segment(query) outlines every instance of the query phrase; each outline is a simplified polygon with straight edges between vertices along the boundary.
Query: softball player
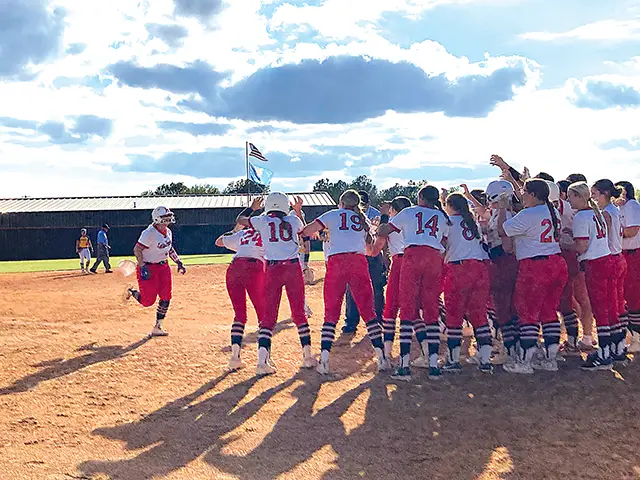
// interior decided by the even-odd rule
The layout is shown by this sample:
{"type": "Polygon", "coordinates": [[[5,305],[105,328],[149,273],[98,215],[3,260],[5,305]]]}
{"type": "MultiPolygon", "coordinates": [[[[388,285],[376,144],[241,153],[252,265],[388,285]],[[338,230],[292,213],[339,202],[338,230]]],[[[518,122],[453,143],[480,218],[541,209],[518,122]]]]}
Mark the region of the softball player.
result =
{"type": "Polygon", "coordinates": [[[577,211],[573,220],[573,230],[574,248],[578,255],[578,260],[585,273],[586,284],[597,324],[598,342],[599,346],[598,351],[590,354],[582,368],[586,370],[594,370],[611,369],[612,361],[610,354],[610,326],[614,326],[618,320],[617,305],[614,312],[610,307],[612,303],[614,280],[613,263],[607,237],[607,225],[600,211],[591,198],[591,191],[585,182],[570,184],[568,191],[568,198],[573,209],[577,211]]]}
{"type": "Polygon", "coordinates": [[[168,263],[170,257],[177,265],[178,273],[185,274],[186,270],[172,244],[172,233],[168,226],[176,222],[173,212],[162,205],[154,209],[152,213],[152,224],[144,230],[134,248],[134,254],[138,263],[137,270],[137,276],[139,291],[129,287],[126,292],[125,300],[134,297],[137,302],[144,307],[152,306],[159,297],[156,315],[156,322],[150,336],[168,336],[167,332],[163,330],[162,325],[167,313],[172,295],[172,279],[171,270],[168,263]]]}
{"type": "Polygon", "coordinates": [[[392,378],[409,382],[411,378],[409,362],[412,336],[414,330],[423,352],[423,358],[417,359],[412,365],[420,368],[429,367],[429,378],[436,379],[441,377],[441,371],[438,364],[438,354],[440,341],[439,316],[439,298],[441,291],[444,247],[442,242],[447,237],[450,221],[443,209],[439,199],[440,193],[436,187],[424,186],[418,193],[418,206],[406,207],[388,223],[380,226],[378,234],[385,238],[393,232],[402,233],[405,247],[400,276],[400,363],[392,378]],[[421,307],[424,320],[420,318],[419,311],[421,307]]]}
{"type": "Polygon", "coordinates": [[[376,353],[379,371],[390,370],[390,365],[385,356],[381,325],[377,322],[375,313],[373,288],[368,271],[368,264],[365,256],[367,243],[371,243],[370,229],[372,225],[360,209],[361,198],[355,190],[348,190],[340,196],[339,208],[325,213],[303,229],[302,236],[310,236],[324,229],[329,230],[331,242],[324,287],[325,318],[322,330],[321,357],[317,370],[321,374],[329,374],[328,359],[335,337],[335,332],[347,286],[349,285],[359,312],[366,321],[367,332],[376,353]]]}
{"type": "Polygon", "coordinates": [[[265,264],[263,243],[260,233],[250,228],[247,228],[220,236],[216,241],[216,246],[223,247],[236,252],[226,272],[226,286],[234,311],[234,318],[231,329],[231,342],[232,354],[229,363],[229,370],[232,371],[244,368],[240,355],[245,326],[247,322],[247,306],[246,299],[248,295],[255,309],[259,324],[263,323],[264,306],[263,297],[265,264]]]}
{"type": "Polygon", "coordinates": [[[622,254],[622,228],[620,210],[612,203],[612,199],[620,197],[621,193],[609,179],[603,179],[598,181],[591,187],[591,196],[601,211],[607,226],[607,238],[612,257],[613,284],[611,289],[610,304],[612,323],[610,327],[610,353],[614,362],[626,362],[626,334],[628,321],[624,296],[624,283],[627,272],[627,264],[625,258],[622,254]]]}
{"type": "MultiPolygon", "coordinates": [[[[385,355],[387,359],[391,359],[393,343],[395,338],[396,320],[400,307],[399,301],[400,287],[400,276],[404,251],[404,241],[402,233],[393,231],[386,237],[378,237],[373,247],[371,255],[375,257],[381,252],[385,245],[388,245],[389,254],[392,259],[392,263],[387,285],[385,304],[383,314],[383,331],[385,355]]],[[[411,202],[407,197],[399,196],[392,201],[389,208],[389,217],[393,218],[404,209],[411,206],[411,202]]]]}
{"type": "Polygon", "coordinates": [[[302,271],[298,254],[299,248],[299,235],[303,228],[301,219],[302,200],[298,197],[293,207],[296,213],[290,213],[290,204],[286,194],[279,192],[272,192],[265,198],[256,198],[250,207],[241,212],[236,222],[260,233],[263,242],[265,257],[267,262],[264,283],[264,313],[258,336],[258,356],[257,375],[268,375],[276,372],[276,368],[270,360],[271,341],[274,328],[277,322],[282,290],[284,286],[289,301],[293,320],[297,327],[303,351],[303,368],[313,368],[318,364],[311,353],[311,338],[310,329],[304,307],[305,289],[302,271]],[[265,212],[259,216],[249,217],[253,212],[262,208],[263,202],[265,212]]]}
{"type": "Polygon", "coordinates": [[[492,350],[492,333],[488,323],[487,308],[490,288],[488,263],[489,257],[481,240],[479,228],[469,208],[468,202],[463,195],[454,193],[447,197],[445,209],[452,223],[446,240],[444,294],[446,313],[447,340],[449,353],[447,361],[442,367],[443,372],[461,372],[460,357],[463,320],[466,317],[473,327],[479,352],[479,370],[486,373],[493,373],[493,367],[490,361],[492,350]]]}
{"type": "Polygon", "coordinates": [[[516,256],[519,261],[518,273],[514,295],[514,305],[520,321],[519,344],[521,348],[517,362],[504,364],[503,368],[510,373],[530,374],[534,372],[532,362],[538,338],[539,324],[542,323],[546,354],[544,358],[537,367],[544,370],[557,371],[557,356],[560,338],[560,323],[557,315],[560,299],[568,277],[566,264],[560,253],[559,241],[560,237],[560,223],[557,212],[549,200],[549,188],[545,180],[531,179],[524,183],[522,191],[522,201],[525,208],[510,219],[506,219],[506,208],[499,209],[498,228],[503,239],[509,238],[514,240],[516,256]]]}
{"type": "Polygon", "coordinates": [[[81,273],[89,273],[90,264],[91,260],[91,252],[93,251],[93,247],[90,239],[87,234],[87,230],[83,228],[81,231],[81,235],[77,241],[76,239],[76,251],[78,254],[80,259],[81,273]]]}
{"type": "Polygon", "coordinates": [[[640,205],[635,198],[635,191],[632,184],[625,181],[615,183],[621,190],[621,195],[619,202],[623,232],[622,247],[628,268],[625,280],[625,299],[627,304],[629,321],[629,329],[632,335],[632,342],[627,351],[634,353],[640,352],[640,234],[640,205]]]}

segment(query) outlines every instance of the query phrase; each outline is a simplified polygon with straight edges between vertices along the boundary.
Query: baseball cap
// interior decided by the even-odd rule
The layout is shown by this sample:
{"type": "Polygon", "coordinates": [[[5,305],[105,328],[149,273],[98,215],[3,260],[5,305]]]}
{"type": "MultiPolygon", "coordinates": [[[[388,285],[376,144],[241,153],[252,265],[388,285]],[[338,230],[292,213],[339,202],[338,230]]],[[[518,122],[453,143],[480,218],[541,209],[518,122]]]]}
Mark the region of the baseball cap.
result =
{"type": "Polygon", "coordinates": [[[363,190],[358,192],[359,195],[363,204],[369,204],[370,200],[368,192],[367,192],[363,190]]]}
{"type": "Polygon", "coordinates": [[[105,224],[102,225],[102,228],[109,229],[110,229],[109,225],[105,223],[105,224]]]}

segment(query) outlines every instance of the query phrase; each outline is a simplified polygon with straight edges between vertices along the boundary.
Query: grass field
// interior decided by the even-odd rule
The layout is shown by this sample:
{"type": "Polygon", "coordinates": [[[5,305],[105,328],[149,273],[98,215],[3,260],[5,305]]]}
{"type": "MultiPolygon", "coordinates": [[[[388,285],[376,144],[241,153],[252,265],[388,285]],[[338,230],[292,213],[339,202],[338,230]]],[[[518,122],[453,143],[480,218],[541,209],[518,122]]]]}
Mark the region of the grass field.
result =
{"type": "MultiPolygon", "coordinates": [[[[5,273],[22,273],[37,272],[60,271],[69,271],[78,269],[79,263],[79,259],[72,259],[39,260],[35,261],[18,261],[0,262],[0,274],[5,273]]],[[[183,261],[187,265],[229,264],[233,256],[232,254],[218,254],[216,255],[190,255],[182,256],[183,261]]],[[[133,260],[133,257],[112,257],[111,260],[112,267],[116,267],[121,260],[128,259],[133,260]]],[[[324,258],[322,252],[312,252],[311,257],[311,261],[318,261],[324,258]]]]}

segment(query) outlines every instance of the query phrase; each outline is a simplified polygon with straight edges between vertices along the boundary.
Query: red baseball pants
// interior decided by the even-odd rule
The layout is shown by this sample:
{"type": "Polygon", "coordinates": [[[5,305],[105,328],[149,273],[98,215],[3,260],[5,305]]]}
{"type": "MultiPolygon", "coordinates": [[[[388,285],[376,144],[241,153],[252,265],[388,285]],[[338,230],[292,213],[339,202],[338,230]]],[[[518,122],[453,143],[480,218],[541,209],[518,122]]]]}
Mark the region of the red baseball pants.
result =
{"type": "Polygon", "coordinates": [[[619,317],[626,313],[625,294],[625,281],[627,273],[627,263],[625,257],[621,254],[616,255],[612,255],[613,282],[611,299],[612,301],[611,305],[612,313],[614,313],[619,317]]]}
{"type": "Polygon", "coordinates": [[[419,310],[422,309],[424,321],[428,324],[438,323],[439,313],[439,299],[442,285],[443,257],[441,252],[429,246],[413,246],[405,249],[400,276],[400,293],[399,297],[400,307],[400,319],[413,322],[419,319],[419,310]]]}
{"type": "Polygon", "coordinates": [[[524,259],[519,262],[518,274],[514,296],[514,303],[521,325],[534,325],[540,323],[544,324],[558,321],[557,313],[562,293],[568,279],[567,264],[560,254],[537,259],[524,259]]]}
{"type": "Polygon", "coordinates": [[[360,314],[366,323],[376,318],[374,307],[373,290],[366,257],[362,254],[352,253],[331,255],[328,260],[324,286],[325,323],[337,324],[340,314],[347,285],[349,285],[350,290],[360,314]]]}
{"type": "Polygon", "coordinates": [[[625,290],[625,298],[627,305],[629,311],[635,313],[640,311],[640,250],[636,250],[631,253],[628,251],[624,251],[624,255],[627,263],[627,271],[624,288],[625,290]]]}
{"type": "Polygon", "coordinates": [[[170,267],[168,263],[162,264],[147,264],[146,266],[150,274],[150,278],[144,281],[141,277],[140,268],[137,268],[137,277],[140,295],[139,302],[142,306],[147,307],[151,306],[155,303],[157,298],[167,301],[171,300],[172,296],[172,275],[170,267]]]}
{"type": "Polygon", "coordinates": [[[459,264],[445,264],[444,298],[447,312],[446,317],[446,327],[454,329],[462,328],[465,313],[467,318],[474,328],[478,328],[487,324],[487,307],[490,287],[488,262],[476,260],[467,260],[459,264]]]}
{"type": "Polygon", "coordinates": [[[511,322],[514,315],[513,299],[518,273],[518,262],[514,255],[506,254],[492,260],[490,270],[490,285],[496,316],[497,326],[504,326],[511,322]]]}
{"type": "Polygon", "coordinates": [[[264,312],[264,285],[265,269],[264,264],[261,260],[245,258],[235,258],[229,266],[226,273],[226,283],[227,289],[235,314],[234,322],[246,324],[247,320],[247,293],[255,309],[259,325],[262,321],[264,312]]]}
{"type": "Polygon", "coordinates": [[[304,308],[305,292],[304,281],[302,271],[298,262],[283,261],[272,265],[267,264],[265,271],[264,282],[264,320],[259,326],[271,330],[275,327],[277,322],[283,287],[286,289],[286,293],[289,301],[292,318],[296,326],[307,324],[307,319],[304,308]]]}
{"type": "Polygon", "coordinates": [[[574,281],[580,272],[580,268],[576,252],[572,251],[562,250],[562,256],[567,264],[568,276],[568,280],[562,293],[560,302],[559,311],[564,315],[569,314],[574,311],[573,303],[574,291],[574,281]]]}
{"type": "Polygon", "coordinates": [[[388,279],[386,289],[386,294],[385,305],[383,315],[383,319],[396,319],[399,312],[400,304],[399,305],[400,282],[400,278],[403,256],[401,255],[394,255],[391,270],[388,279]]]}
{"type": "Polygon", "coordinates": [[[618,315],[617,310],[613,314],[610,310],[613,305],[612,296],[615,300],[613,289],[614,283],[614,277],[612,268],[613,264],[612,257],[609,255],[597,259],[585,261],[584,263],[585,279],[594,316],[599,327],[610,326],[617,324],[618,315]]]}

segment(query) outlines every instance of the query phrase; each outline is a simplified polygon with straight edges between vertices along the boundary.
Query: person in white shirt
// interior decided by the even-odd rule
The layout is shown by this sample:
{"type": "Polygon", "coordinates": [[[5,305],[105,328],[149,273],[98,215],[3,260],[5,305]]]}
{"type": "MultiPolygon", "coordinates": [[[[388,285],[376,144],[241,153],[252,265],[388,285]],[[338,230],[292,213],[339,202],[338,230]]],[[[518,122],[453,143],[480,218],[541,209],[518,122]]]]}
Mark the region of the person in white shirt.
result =
{"type": "Polygon", "coordinates": [[[457,373],[461,371],[460,356],[463,320],[466,317],[473,327],[479,352],[479,370],[486,373],[493,373],[493,367],[490,361],[492,349],[492,333],[488,322],[487,309],[490,288],[489,275],[489,258],[486,246],[482,241],[479,229],[465,196],[455,193],[447,197],[445,208],[452,222],[446,242],[444,286],[444,297],[446,308],[446,317],[448,352],[447,362],[441,367],[443,371],[457,373]]]}
{"type": "Polygon", "coordinates": [[[247,295],[254,306],[259,324],[263,323],[264,309],[264,276],[265,268],[263,243],[260,233],[252,229],[240,227],[242,228],[223,235],[216,240],[215,245],[236,252],[226,272],[226,286],[234,312],[234,318],[231,328],[231,344],[232,354],[229,363],[229,370],[234,371],[245,367],[240,357],[240,355],[247,317],[247,295]]]}
{"type": "Polygon", "coordinates": [[[636,200],[634,187],[631,183],[624,181],[616,182],[616,186],[620,188],[622,193],[617,203],[620,209],[623,232],[622,246],[628,269],[625,281],[625,298],[627,305],[629,321],[629,329],[632,335],[632,341],[627,351],[633,353],[640,353],[640,203],[636,200]]]}
{"type": "Polygon", "coordinates": [[[440,378],[442,373],[438,364],[438,354],[440,342],[439,313],[439,305],[442,283],[443,259],[444,248],[443,241],[448,235],[450,221],[440,202],[440,191],[435,186],[423,186],[418,193],[418,206],[406,207],[388,223],[380,225],[378,235],[385,238],[393,232],[402,233],[405,247],[400,278],[400,363],[392,378],[399,380],[410,381],[411,377],[409,362],[412,336],[414,330],[423,355],[411,364],[417,368],[429,368],[429,378],[434,379],[440,378]],[[422,309],[423,319],[419,316],[422,309]]]}
{"type": "MultiPolygon", "coordinates": [[[[404,253],[404,240],[401,232],[392,232],[386,237],[378,237],[370,255],[374,257],[381,253],[383,249],[388,244],[389,253],[392,259],[392,263],[387,285],[386,292],[385,304],[383,312],[383,333],[386,358],[391,359],[392,348],[395,337],[396,320],[400,307],[399,301],[400,287],[400,275],[404,253]]],[[[382,212],[392,218],[406,208],[411,207],[411,201],[406,197],[398,196],[390,203],[388,214],[385,210],[382,212]]]]}
{"type": "Polygon", "coordinates": [[[520,337],[519,342],[521,349],[517,362],[504,364],[503,368],[510,373],[530,374],[534,372],[532,361],[536,351],[540,322],[542,326],[545,345],[545,358],[535,367],[550,371],[556,371],[560,337],[560,324],[557,314],[561,296],[568,278],[566,263],[560,254],[560,223],[557,211],[549,201],[549,188],[545,180],[533,179],[526,181],[521,192],[524,209],[507,221],[505,208],[499,210],[498,226],[502,239],[513,239],[515,247],[516,257],[519,261],[518,275],[514,297],[514,302],[520,323],[520,337]]]}
{"type": "Polygon", "coordinates": [[[169,257],[176,263],[179,273],[185,274],[186,270],[173,245],[172,238],[172,231],[167,227],[175,222],[175,216],[169,209],[163,206],[158,206],[152,212],[152,224],[144,230],[134,248],[134,252],[137,262],[137,276],[139,291],[128,287],[125,293],[125,301],[132,297],[143,307],[153,306],[158,297],[159,299],[156,314],[156,322],[150,336],[167,336],[167,332],[163,330],[162,325],[167,313],[172,296],[172,276],[168,261],[169,257]]]}
{"type": "Polygon", "coordinates": [[[601,212],[591,198],[591,190],[585,182],[570,184],[568,191],[568,199],[576,213],[573,219],[573,247],[578,254],[578,261],[584,271],[588,290],[597,325],[599,351],[591,353],[582,367],[585,370],[596,370],[611,369],[612,361],[610,354],[610,326],[615,325],[618,317],[617,312],[610,312],[612,292],[614,281],[612,258],[607,237],[607,225],[601,212]]]}
{"type": "Polygon", "coordinates": [[[325,213],[306,226],[302,232],[302,236],[310,236],[325,229],[329,231],[331,244],[324,283],[325,318],[322,330],[321,356],[317,371],[321,374],[329,374],[329,356],[335,337],[335,328],[340,316],[341,307],[348,285],[361,315],[365,320],[368,335],[376,353],[379,371],[389,370],[390,366],[385,356],[381,326],[377,321],[374,308],[373,287],[368,272],[368,266],[366,258],[367,245],[373,241],[370,234],[371,224],[360,209],[361,198],[355,190],[347,190],[340,197],[339,208],[325,213]]]}
{"type": "Polygon", "coordinates": [[[305,295],[304,281],[299,256],[299,236],[304,226],[300,219],[303,202],[299,196],[292,206],[286,194],[279,192],[272,192],[264,200],[262,197],[255,199],[250,207],[241,212],[236,222],[259,232],[263,243],[266,265],[264,284],[264,313],[258,336],[258,363],[256,371],[258,376],[274,374],[277,368],[270,360],[271,338],[277,321],[282,292],[284,286],[290,305],[292,318],[297,327],[303,352],[303,368],[313,368],[318,364],[311,352],[311,340],[310,329],[304,307],[305,295]],[[258,216],[251,216],[253,212],[262,208],[264,203],[264,213],[258,216]],[[297,213],[290,213],[290,205],[297,213]]]}
{"type": "Polygon", "coordinates": [[[621,196],[621,192],[615,186],[611,180],[601,178],[591,188],[591,196],[601,211],[607,226],[607,238],[612,258],[613,284],[610,294],[612,322],[610,326],[611,341],[610,346],[610,352],[614,362],[626,362],[627,357],[626,336],[628,320],[624,295],[624,284],[627,272],[627,262],[622,252],[623,230],[620,211],[611,201],[621,196]]]}

